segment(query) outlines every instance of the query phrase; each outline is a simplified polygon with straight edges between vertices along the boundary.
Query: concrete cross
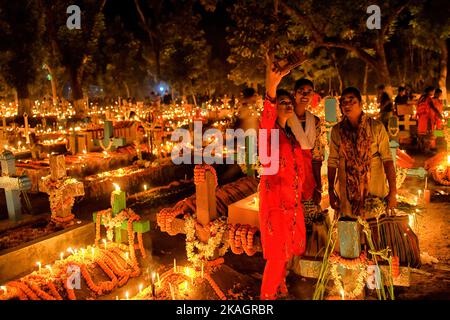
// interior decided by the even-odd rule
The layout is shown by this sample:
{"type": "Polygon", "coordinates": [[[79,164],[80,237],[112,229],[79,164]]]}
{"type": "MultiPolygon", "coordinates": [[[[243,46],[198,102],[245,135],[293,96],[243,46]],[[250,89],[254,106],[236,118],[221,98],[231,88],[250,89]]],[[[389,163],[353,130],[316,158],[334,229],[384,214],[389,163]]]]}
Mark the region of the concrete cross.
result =
{"type": "Polygon", "coordinates": [[[11,152],[6,150],[1,153],[0,158],[2,174],[0,178],[0,188],[5,190],[6,201],[7,203],[8,215],[10,220],[15,221],[20,220],[21,216],[21,211],[20,192],[31,189],[31,180],[26,176],[16,176],[15,157],[11,152]]]}
{"type": "Polygon", "coordinates": [[[111,121],[106,120],[104,123],[104,135],[102,140],[98,139],[95,139],[94,142],[95,144],[100,146],[104,151],[114,151],[117,147],[124,146],[126,143],[125,138],[114,138],[114,131],[113,122],[111,121]]]}
{"type": "Polygon", "coordinates": [[[64,155],[50,155],[49,161],[50,163],[50,175],[39,181],[39,191],[49,194],[50,206],[52,213],[52,218],[66,218],[72,214],[71,211],[74,203],[75,197],[84,195],[84,188],[83,183],[71,178],[66,175],[65,159],[64,155]]]}
{"type": "Polygon", "coordinates": [[[404,130],[409,132],[411,124],[412,125],[417,125],[417,121],[415,120],[411,120],[411,115],[407,114],[405,115],[404,116],[404,120],[398,121],[398,125],[400,126],[404,126],[404,130]]]}

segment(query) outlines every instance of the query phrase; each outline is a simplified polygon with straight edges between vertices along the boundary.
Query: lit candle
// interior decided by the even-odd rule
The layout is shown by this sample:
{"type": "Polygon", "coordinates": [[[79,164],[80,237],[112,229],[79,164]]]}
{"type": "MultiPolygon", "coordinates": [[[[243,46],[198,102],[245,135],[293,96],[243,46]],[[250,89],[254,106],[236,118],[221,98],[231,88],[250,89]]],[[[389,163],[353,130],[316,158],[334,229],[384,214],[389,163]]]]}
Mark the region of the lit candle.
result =
{"type": "Polygon", "coordinates": [[[139,293],[141,293],[143,288],[143,284],[140,284],[139,287],[139,293]]]}
{"type": "Polygon", "coordinates": [[[129,254],[127,251],[125,254],[125,260],[128,261],[129,259],[129,254]]]}
{"type": "Polygon", "coordinates": [[[91,247],[91,255],[93,259],[95,256],[95,248],[93,247],[91,247]]]}
{"type": "Polygon", "coordinates": [[[169,287],[171,295],[172,300],[175,300],[175,296],[173,288],[171,283],[169,283],[169,287]]]}
{"type": "Polygon", "coordinates": [[[53,273],[52,269],[50,265],[46,265],[45,267],[49,270],[51,275],[53,275],[53,273]]]}
{"type": "Polygon", "coordinates": [[[36,263],[39,269],[39,272],[41,272],[41,262],[38,262],[36,263]]]}
{"type": "Polygon", "coordinates": [[[125,296],[126,296],[126,300],[129,300],[129,295],[128,291],[126,291],[125,296]]]}
{"type": "Polygon", "coordinates": [[[118,214],[123,210],[126,208],[126,193],[125,191],[121,191],[120,186],[115,183],[113,183],[115,189],[112,193],[111,196],[111,205],[113,217],[114,216],[118,214]]]}
{"type": "Polygon", "coordinates": [[[7,287],[5,286],[1,286],[0,288],[1,288],[5,296],[7,293],[7,287]]]}
{"type": "Polygon", "coordinates": [[[147,191],[147,186],[148,185],[144,184],[144,190],[147,191]]]}
{"type": "Polygon", "coordinates": [[[340,292],[341,296],[341,300],[345,300],[345,293],[343,289],[341,289],[340,292]]]}
{"type": "Polygon", "coordinates": [[[60,260],[62,261],[64,258],[64,252],[60,252],[60,260]]]}
{"type": "Polygon", "coordinates": [[[107,248],[107,243],[106,239],[102,239],[102,242],[104,243],[105,251],[107,248]]]}

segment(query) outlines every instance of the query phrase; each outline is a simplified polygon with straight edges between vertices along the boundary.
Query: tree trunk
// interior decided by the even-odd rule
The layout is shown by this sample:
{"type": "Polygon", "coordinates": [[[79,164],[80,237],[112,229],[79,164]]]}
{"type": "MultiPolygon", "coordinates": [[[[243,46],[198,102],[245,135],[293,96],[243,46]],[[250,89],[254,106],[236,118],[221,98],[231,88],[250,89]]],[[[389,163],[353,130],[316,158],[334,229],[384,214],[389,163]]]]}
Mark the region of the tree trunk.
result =
{"type": "Polygon", "coordinates": [[[57,94],[56,81],[54,76],[55,76],[52,70],[48,64],[45,64],[45,66],[47,70],[48,71],[51,78],[51,86],[53,102],[53,105],[56,105],[57,103],[57,94]]]}
{"type": "Polygon", "coordinates": [[[441,51],[440,56],[439,72],[438,85],[439,87],[442,91],[443,95],[444,105],[446,105],[447,99],[447,90],[446,86],[447,80],[447,70],[448,54],[448,50],[446,42],[446,39],[442,39],[441,41],[440,39],[439,46],[441,51]]]}
{"type": "Polygon", "coordinates": [[[23,116],[24,112],[31,116],[32,112],[32,108],[31,101],[29,95],[29,89],[27,84],[22,84],[24,85],[19,85],[16,87],[18,103],[18,116],[23,116]]]}
{"type": "Polygon", "coordinates": [[[74,108],[77,116],[82,117],[86,116],[85,115],[85,111],[82,88],[79,79],[78,74],[78,70],[75,68],[71,68],[70,74],[71,76],[72,98],[74,108]]]}
{"type": "Polygon", "coordinates": [[[384,46],[384,39],[380,39],[377,45],[377,52],[379,68],[376,70],[380,81],[385,85],[385,89],[388,94],[389,94],[391,98],[393,95],[393,91],[391,83],[390,73],[388,67],[384,46]]]}
{"type": "Polygon", "coordinates": [[[368,80],[369,66],[367,62],[365,65],[365,70],[363,84],[363,96],[367,97],[366,98],[366,102],[368,103],[368,101],[369,101],[367,92],[368,80]]]}
{"type": "Polygon", "coordinates": [[[130,92],[129,87],[127,83],[127,82],[124,81],[123,83],[126,91],[127,98],[130,98],[130,92]]]}

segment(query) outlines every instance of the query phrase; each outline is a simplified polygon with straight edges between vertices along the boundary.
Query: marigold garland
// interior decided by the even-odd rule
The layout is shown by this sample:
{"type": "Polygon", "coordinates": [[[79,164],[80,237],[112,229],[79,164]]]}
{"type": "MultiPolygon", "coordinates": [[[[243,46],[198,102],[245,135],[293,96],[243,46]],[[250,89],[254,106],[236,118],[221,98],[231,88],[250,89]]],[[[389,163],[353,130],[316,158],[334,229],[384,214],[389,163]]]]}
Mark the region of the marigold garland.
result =
{"type": "Polygon", "coordinates": [[[195,227],[198,222],[197,223],[195,214],[193,217],[186,217],[185,222],[186,244],[186,249],[188,258],[195,266],[200,264],[203,261],[209,260],[213,258],[217,248],[219,256],[223,256],[229,248],[228,242],[224,242],[223,239],[224,234],[227,228],[226,218],[224,217],[218,218],[211,222],[205,228],[210,231],[210,236],[206,244],[199,241],[196,237],[196,229],[195,227]],[[194,253],[195,249],[197,249],[198,253],[194,253]],[[220,247],[221,243],[223,247],[220,247]]]}

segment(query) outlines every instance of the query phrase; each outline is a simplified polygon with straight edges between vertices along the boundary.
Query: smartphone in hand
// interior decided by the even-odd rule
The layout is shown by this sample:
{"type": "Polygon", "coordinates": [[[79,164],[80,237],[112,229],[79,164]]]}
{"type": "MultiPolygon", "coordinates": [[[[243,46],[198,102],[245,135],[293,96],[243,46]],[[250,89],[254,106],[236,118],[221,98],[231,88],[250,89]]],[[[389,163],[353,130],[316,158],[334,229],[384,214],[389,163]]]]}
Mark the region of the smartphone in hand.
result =
{"type": "Polygon", "coordinates": [[[307,60],[306,56],[302,51],[298,50],[281,59],[277,60],[274,63],[276,68],[282,73],[293,70],[294,69],[299,66],[307,60]]]}

